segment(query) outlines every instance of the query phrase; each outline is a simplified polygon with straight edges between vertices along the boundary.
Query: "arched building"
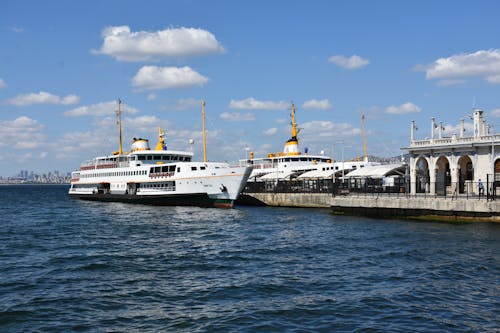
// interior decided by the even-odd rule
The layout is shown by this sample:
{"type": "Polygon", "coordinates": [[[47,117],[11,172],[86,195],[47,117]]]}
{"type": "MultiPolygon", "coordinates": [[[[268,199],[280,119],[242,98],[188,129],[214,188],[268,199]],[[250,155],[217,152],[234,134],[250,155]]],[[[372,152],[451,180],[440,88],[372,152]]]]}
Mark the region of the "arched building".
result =
{"type": "Polygon", "coordinates": [[[444,129],[441,122],[437,125],[434,118],[431,119],[431,131],[430,138],[422,140],[415,140],[415,122],[411,121],[410,147],[402,148],[409,151],[410,189],[410,194],[425,193],[438,195],[455,194],[477,194],[479,190],[479,183],[483,183],[484,191],[493,189],[494,180],[500,181],[500,134],[494,134],[492,126],[488,126],[484,120],[483,111],[476,108],[473,112],[473,135],[465,137],[465,124],[462,118],[458,135],[454,134],[450,137],[443,137],[444,129]]]}

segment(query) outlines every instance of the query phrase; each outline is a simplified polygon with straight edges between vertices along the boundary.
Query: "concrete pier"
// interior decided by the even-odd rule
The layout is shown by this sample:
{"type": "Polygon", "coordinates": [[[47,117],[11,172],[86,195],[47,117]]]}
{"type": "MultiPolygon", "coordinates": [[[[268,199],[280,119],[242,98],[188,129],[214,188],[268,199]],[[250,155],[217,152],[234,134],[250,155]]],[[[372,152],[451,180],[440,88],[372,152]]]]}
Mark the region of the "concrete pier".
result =
{"type": "Polygon", "coordinates": [[[500,201],[489,201],[484,198],[462,198],[418,196],[376,195],[359,195],[353,194],[332,197],[331,193],[244,193],[238,201],[239,204],[248,205],[258,205],[290,207],[331,208],[333,212],[338,214],[357,215],[385,218],[411,218],[426,217],[432,219],[439,216],[443,220],[453,221],[458,219],[466,221],[481,221],[500,222],[500,201]]]}

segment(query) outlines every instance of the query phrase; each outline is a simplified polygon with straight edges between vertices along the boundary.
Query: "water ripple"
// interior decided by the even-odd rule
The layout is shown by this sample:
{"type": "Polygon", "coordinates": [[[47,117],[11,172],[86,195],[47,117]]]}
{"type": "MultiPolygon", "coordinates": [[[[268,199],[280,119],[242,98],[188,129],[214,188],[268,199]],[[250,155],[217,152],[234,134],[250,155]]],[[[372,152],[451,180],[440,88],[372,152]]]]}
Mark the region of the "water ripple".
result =
{"type": "Polygon", "coordinates": [[[0,187],[0,213],[3,219],[0,237],[0,332],[156,332],[160,331],[197,332],[499,332],[500,289],[500,229],[498,225],[482,224],[457,225],[354,218],[330,215],[328,210],[241,207],[231,210],[184,207],[156,207],[78,201],[67,198],[65,187],[0,187]]]}

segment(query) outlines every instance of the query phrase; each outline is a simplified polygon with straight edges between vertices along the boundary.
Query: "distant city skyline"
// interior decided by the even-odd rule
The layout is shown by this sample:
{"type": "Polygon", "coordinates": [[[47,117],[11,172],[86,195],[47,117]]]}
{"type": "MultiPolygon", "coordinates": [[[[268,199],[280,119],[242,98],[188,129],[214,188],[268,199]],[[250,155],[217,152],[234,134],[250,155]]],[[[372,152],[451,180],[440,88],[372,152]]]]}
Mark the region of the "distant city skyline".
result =
{"type": "Polygon", "coordinates": [[[339,160],[344,149],[346,159],[362,156],[361,114],[365,114],[369,155],[384,157],[398,156],[409,141],[411,119],[416,121],[416,139],[430,136],[430,117],[443,122],[444,135],[456,134],[461,117],[466,119],[466,130],[470,133],[472,123],[467,117],[473,107],[484,108],[486,121],[493,125],[493,132],[500,132],[500,43],[498,38],[500,1],[421,1],[415,2],[375,1],[196,1],[64,1],[9,0],[2,3],[0,23],[0,176],[7,177],[29,168],[40,175],[54,169],[75,171],[82,162],[119,149],[115,114],[117,98],[123,100],[123,149],[128,150],[132,137],[149,138],[154,147],[158,126],[165,128],[167,147],[177,150],[194,150],[194,160],[202,160],[200,102],[206,100],[208,157],[212,161],[236,161],[252,150],[257,158],[280,150],[290,135],[289,114],[292,100],[296,105],[301,151],[322,152],[339,160]]]}

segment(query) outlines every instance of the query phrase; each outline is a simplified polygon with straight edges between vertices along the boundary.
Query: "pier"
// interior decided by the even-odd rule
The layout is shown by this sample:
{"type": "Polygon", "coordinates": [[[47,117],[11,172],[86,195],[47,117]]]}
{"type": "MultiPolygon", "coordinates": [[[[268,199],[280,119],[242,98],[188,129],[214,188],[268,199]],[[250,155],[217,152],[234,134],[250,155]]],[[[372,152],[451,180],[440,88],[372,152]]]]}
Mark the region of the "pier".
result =
{"type": "Polygon", "coordinates": [[[304,178],[307,173],[285,180],[271,174],[269,178],[261,177],[261,181],[249,181],[246,186],[239,200],[240,204],[249,204],[274,206],[331,208],[334,213],[343,214],[401,218],[429,218],[447,220],[480,221],[489,221],[500,222],[500,198],[496,197],[500,190],[500,135],[492,132],[493,126],[485,122],[483,109],[474,109],[471,118],[473,122],[473,132],[471,136],[465,136],[465,121],[461,118],[459,132],[445,138],[442,122],[437,123],[435,117],[431,118],[431,126],[430,137],[419,140],[415,138],[416,124],[412,120],[410,126],[410,145],[401,149],[409,152],[407,160],[397,164],[385,164],[361,166],[344,174],[344,170],[333,171],[329,176],[304,178]]]}
{"type": "Polygon", "coordinates": [[[390,191],[394,189],[385,189],[389,192],[377,192],[375,187],[373,192],[349,192],[332,182],[328,184],[323,181],[320,186],[300,187],[290,181],[280,183],[280,192],[273,191],[271,184],[257,192],[255,186],[249,185],[238,201],[239,204],[248,205],[284,207],[330,208],[336,214],[357,215],[384,218],[398,218],[427,219],[449,221],[475,221],[500,222],[500,200],[494,200],[491,194],[479,195],[467,195],[443,196],[424,194],[415,194],[390,191]],[[282,191],[286,187],[291,191],[282,191]]]}

